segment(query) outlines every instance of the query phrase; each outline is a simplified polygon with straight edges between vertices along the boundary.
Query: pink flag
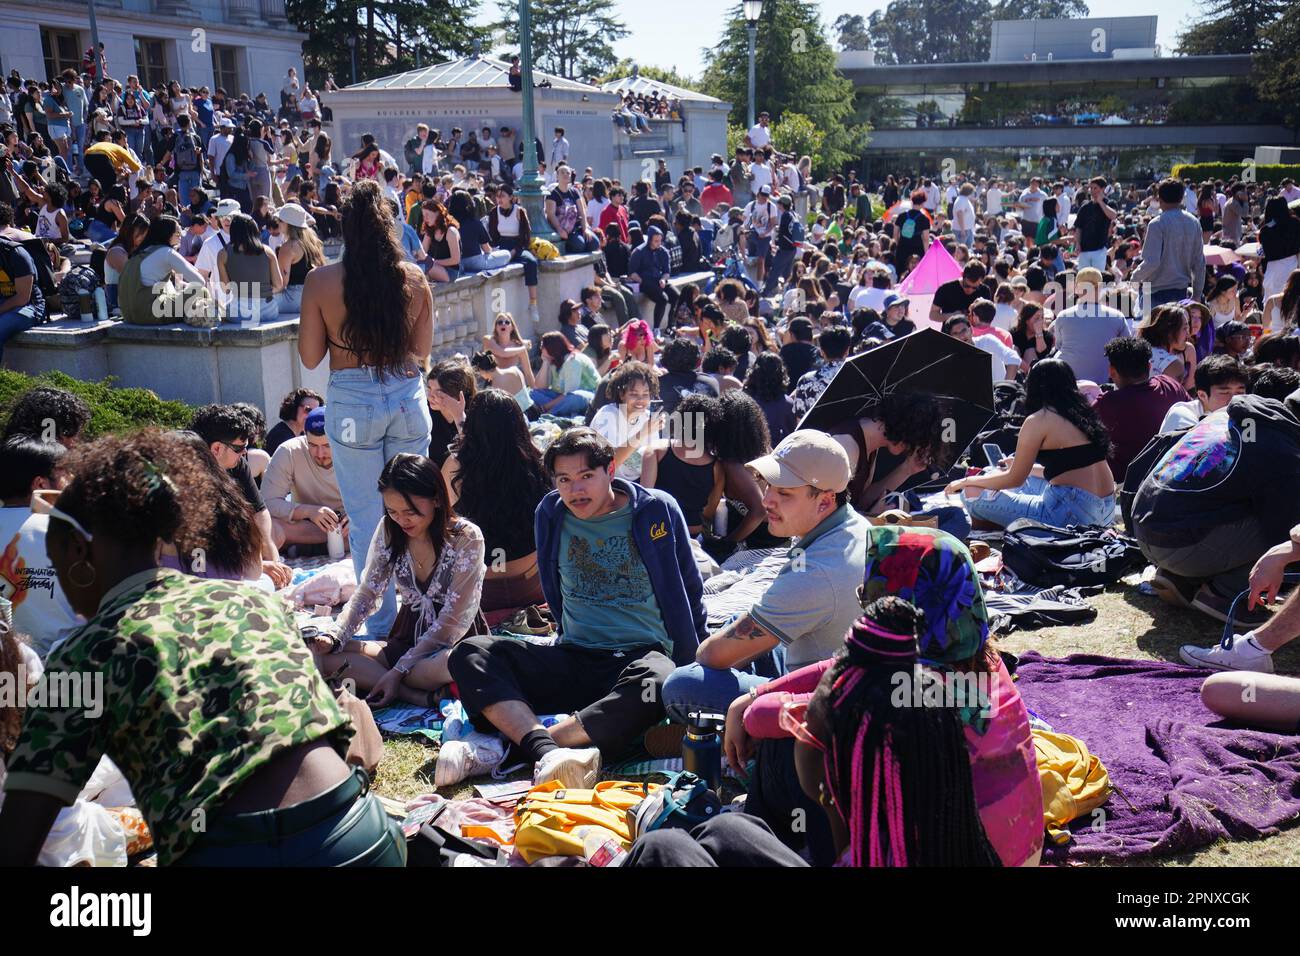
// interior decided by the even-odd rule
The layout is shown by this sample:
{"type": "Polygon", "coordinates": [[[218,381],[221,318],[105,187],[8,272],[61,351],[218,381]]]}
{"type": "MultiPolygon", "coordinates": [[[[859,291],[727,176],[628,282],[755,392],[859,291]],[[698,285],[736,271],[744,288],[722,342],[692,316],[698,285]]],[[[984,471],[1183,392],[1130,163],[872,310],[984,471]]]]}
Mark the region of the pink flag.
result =
{"type": "Polygon", "coordinates": [[[914,270],[899,283],[898,292],[910,296],[934,293],[941,284],[961,277],[962,268],[938,239],[934,239],[914,270]]]}

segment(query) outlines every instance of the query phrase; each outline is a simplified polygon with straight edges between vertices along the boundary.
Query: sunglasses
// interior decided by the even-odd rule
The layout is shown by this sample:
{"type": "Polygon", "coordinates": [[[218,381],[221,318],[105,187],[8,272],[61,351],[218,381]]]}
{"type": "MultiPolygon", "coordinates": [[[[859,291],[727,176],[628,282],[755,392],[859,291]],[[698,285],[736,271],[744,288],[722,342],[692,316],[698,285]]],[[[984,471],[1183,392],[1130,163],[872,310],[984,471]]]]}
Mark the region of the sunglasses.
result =
{"type": "Polygon", "coordinates": [[[238,445],[226,442],[220,442],[232,451],[241,456],[247,452],[249,446],[248,443],[243,443],[238,445]]]}
{"type": "Polygon", "coordinates": [[[68,524],[82,535],[89,544],[93,539],[93,535],[75,518],[57,508],[55,504],[61,492],[53,489],[41,489],[33,492],[31,500],[31,509],[34,514],[43,514],[68,524]]]}
{"type": "Polygon", "coordinates": [[[495,324],[497,328],[511,328],[512,323],[508,321],[499,321],[495,324]]]}
{"type": "Polygon", "coordinates": [[[785,702],[782,706],[778,716],[778,724],[780,728],[788,733],[797,740],[814,748],[820,752],[826,753],[828,749],[826,744],[817,737],[809,728],[807,724],[808,700],[791,700],[785,702]]]}

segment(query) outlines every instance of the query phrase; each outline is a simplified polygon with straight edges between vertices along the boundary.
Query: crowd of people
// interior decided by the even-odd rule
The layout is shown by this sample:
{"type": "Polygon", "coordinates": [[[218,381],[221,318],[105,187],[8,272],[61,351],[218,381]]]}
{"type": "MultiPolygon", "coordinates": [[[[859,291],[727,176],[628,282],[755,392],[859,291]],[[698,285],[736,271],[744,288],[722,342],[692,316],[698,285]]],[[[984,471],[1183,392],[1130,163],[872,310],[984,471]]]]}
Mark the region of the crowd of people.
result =
{"type": "MultiPolygon", "coordinates": [[[[349,173],[328,173],[326,205],[312,201],[332,149],[324,133],[283,172],[214,200],[183,168],[159,207],[134,207],[114,179],[96,189],[122,318],[190,313],[193,302],[156,302],[169,273],[214,297],[228,320],[297,311],[302,364],[330,369],[326,394],[295,388],[274,413],[248,405],[205,405],[185,429],[82,439],[90,409],[58,388],[31,389],[11,408],[0,454],[4,531],[25,561],[25,585],[3,601],[0,666],[64,674],[113,660],[100,721],[62,704],[0,709],[6,795],[0,814],[0,860],[31,863],[50,851],[46,837],[97,802],[86,790],[107,764],[126,782],[162,865],[401,864],[406,841],[370,793],[356,747],[374,720],[340,685],[345,675],[368,705],[434,707],[454,690],[472,728],[443,738],[434,769],[438,788],[513,768],[573,790],[593,788],[605,766],[630,753],[677,756],[691,715],[722,714],[725,759],[751,782],[743,807],[695,830],[653,832],[636,841],[625,865],[1036,865],[1043,849],[1043,804],[1027,710],[994,641],[969,536],[1028,518],[1056,527],[1109,527],[1124,519],[1151,564],[1157,595],[1232,625],[1223,645],[1182,649],[1185,660],[1220,672],[1272,672],[1271,653],[1300,632],[1300,599],[1270,613],[1288,566],[1300,561],[1300,267],[1294,183],[1157,184],[1127,190],[1109,181],[888,178],[875,189],[840,173],[814,192],[803,161],[777,152],[765,112],[729,161],[625,185],[580,169],[560,128],[549,152],[545,214],[556,254],[595,254],[594,279],[551,320],[537,315],[537,244],[501,160],[512,131],[417,131],[399,163],[364,139],[349,173]],[[1014,453],[983,468],[947,434],[954,400],[937,391],[868,388],[853,412],[803,425],[854,357],[937,329],[1015,400],[1014,453]],[[536,341],[502,310],[475,352],[430,365],[435,323],[431,285],[522,261],[536,341]],[[341,558],[356,587],[330,618],[295,615],[282,599],[300,555],[341,558]],[[887,693],[902,670],[930,683],[973,674],[989,692],[981,707],[901,707],[887,693]],[[901,286],[938,241],[961,269],[922,309],[901,286]],[[718,583],[747,562],[766,575],[756,592],[718,583]],[[492,631],[505,618],[555,633],[548,643],[492,631]],[[327,262],[320,238],[335,229],[343,251],[327,262]],[[187,825],[196,809],[210,816],[204,832],[187,825]],[[1232,254],[1207,261],[1210,238],[1232,254]]],[[[1207,705],[1262,727],[1300,720],[1300,680],[1282,678],[1256,707],[1213,685],[1207,705]]],[[[0,330],[41,296],[25,240],[8,244],[0,330]]],[[[233,117],[200,111],[192,98],[173,108],[176,138],[208,132],[207,151],[233,117]]],[[[57,179],[33,186],[56,226],[68,219],[57,179]]],[[[7,236],[38,201],[21,188],[4,229],[7,236]]],[[[252,156],[250,116],[233,137],[252,156]]]]}

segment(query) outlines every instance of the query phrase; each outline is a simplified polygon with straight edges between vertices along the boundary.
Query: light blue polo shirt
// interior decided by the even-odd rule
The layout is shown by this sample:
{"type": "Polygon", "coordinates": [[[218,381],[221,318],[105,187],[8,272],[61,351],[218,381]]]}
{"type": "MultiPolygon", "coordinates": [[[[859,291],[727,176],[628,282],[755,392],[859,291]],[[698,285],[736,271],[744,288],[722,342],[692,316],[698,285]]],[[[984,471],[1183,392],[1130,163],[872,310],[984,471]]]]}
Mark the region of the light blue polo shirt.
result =
{"type": "Polygon", "coordinates": [[[863,581],[870,523],[846,503],[831,514],[809,533],[796,540],[789,552],[789,559],[750,614],[755,621],[779,639],[785,647],[787,672],[828,659],[843,645],[845,634],[862,612],[856,592],[863,581]]]}

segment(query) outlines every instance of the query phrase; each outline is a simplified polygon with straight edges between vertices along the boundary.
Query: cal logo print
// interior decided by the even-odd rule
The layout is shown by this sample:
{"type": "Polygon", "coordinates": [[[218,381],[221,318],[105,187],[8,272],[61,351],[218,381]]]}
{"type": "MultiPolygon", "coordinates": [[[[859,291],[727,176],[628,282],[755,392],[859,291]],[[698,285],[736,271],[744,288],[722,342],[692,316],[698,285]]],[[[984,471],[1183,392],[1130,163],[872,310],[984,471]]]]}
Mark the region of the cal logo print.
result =
{"type": "Polygon", "coordinates": [[[660,522],[650,526],[650,539],[653,541],[658,541],[668,536],[665,522],[660,522]]]}

